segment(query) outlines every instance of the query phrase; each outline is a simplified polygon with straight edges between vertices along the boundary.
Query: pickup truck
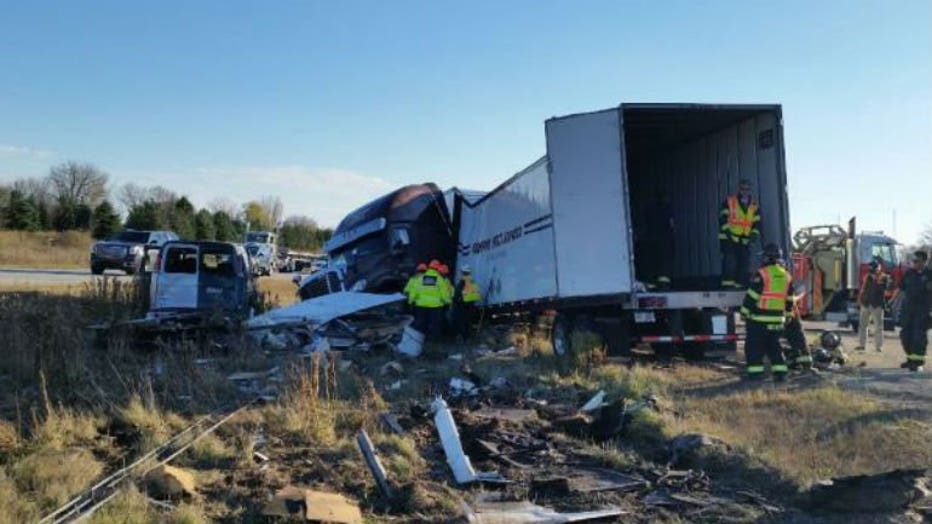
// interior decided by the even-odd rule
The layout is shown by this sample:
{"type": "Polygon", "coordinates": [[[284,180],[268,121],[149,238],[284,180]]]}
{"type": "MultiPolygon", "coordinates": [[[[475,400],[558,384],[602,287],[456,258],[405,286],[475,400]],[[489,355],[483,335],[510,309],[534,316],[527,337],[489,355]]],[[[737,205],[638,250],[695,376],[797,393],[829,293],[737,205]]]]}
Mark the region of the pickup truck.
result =
{"type": "Polygon", "coordinates": [[[90,254],[90,269],[92,274],[100,275],[107,269],[115,269],[122,270],[127,274],[132,275],[143,269],[147,250],[161,247],[167,242],[179,239],[178,235],[171,231],[141,231],[128,229],[120,232],[105,240],[97,242],[92,246],[90,254]]]}

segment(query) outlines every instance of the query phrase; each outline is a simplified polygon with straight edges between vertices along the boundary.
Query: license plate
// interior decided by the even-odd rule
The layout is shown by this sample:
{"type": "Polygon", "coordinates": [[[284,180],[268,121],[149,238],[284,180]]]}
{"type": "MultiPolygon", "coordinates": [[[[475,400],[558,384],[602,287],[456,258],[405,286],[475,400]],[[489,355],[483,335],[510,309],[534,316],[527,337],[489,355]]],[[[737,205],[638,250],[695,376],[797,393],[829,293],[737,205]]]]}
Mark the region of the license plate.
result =
{"type": "Polygon", "coordinates": [[[648,311],[637,311],[634,313],[635,323],[653,323],[656,321],[654,312],[648,311]]]}

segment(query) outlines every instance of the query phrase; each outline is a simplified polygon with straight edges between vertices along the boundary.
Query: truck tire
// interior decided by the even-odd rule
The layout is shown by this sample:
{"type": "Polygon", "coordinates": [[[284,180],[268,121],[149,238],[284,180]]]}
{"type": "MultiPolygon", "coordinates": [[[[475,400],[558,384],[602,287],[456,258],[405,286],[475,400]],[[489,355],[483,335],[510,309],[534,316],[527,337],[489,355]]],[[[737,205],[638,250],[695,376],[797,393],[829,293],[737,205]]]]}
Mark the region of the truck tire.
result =
{"type": "Polygon", "coordinates": [[[550,335],[552,347],[555,355],[562,358],[573,354],[572,343],[574,328],[574,319],[573,315],[565,313],[558,313],[553,322],[550,335]]]}
{"type": "Polygon", "coordinates": [[[92,275],[102,275],[104,271],[104,267],[97,265],[91,265],[90,271],[91,270],[92,275]]]}

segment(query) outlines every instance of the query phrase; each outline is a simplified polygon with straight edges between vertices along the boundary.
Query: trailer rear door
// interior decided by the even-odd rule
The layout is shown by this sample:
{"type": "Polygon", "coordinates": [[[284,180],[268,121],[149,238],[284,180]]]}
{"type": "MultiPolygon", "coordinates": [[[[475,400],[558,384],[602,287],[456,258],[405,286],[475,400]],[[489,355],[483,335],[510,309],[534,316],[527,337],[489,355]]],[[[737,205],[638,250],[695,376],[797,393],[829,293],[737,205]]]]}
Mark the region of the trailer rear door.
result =
{"type": "Polygon", "coordinates": [[[631,293],[633,281],[633,260],[631,255],[630,226],[625,168],[622,116],[618,109],[602,111],[551,119],[546,122],[546,139],[550,170],[551,203],[553,216],[558,292],[559,298],[577,298],[631,293]]]}

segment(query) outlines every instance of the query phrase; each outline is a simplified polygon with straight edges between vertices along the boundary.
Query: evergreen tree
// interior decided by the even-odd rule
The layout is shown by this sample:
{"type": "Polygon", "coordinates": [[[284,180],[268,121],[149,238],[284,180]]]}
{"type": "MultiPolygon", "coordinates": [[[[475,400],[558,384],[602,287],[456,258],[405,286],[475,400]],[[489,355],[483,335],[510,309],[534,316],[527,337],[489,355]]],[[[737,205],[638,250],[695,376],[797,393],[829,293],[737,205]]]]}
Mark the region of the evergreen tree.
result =
{"type": "Polygon", "coordinates": [[[104,239],[110,237],[120,229],[119,217],[114,210],[112,205],[106,200],[105,200],[93,210],[93,216],[92,220],[93,224],[92,236],[96,239],[104,239]]]}
{"type": "Polygon", "coordinates": [[[195,239],[197,233],[196,228],[194,207],[186,197],[181,197],[175,203],[172,209],[170,220],[171,229],[183,239],[195,239]]]}
{"type": "Polygon", "coordinates": [[[214,212],[212,217],[213,221],[215,236],[216,240],[221,241],[236,241],[236,237],[234,227],[231,218],[226,212],[218,210],[219,211],[214,212]]]}
{"type": "Polygon", "coordinates": [[[215,240],[216,237],[215,228],[213,217],[209,211],[204,208],[197,213],[195,220],[196,238],[198,240],[215,240]]]}
{"type": "Polygon", "coordinates": [[[40,230],[48,230],[52,229],[52,221],[48,206],[44,200],[40,200],[36,205],[37,213],[37,225],[40,230]]]}
{"type": "Polygon", "coordinates": [[[152,200],[146,200],[130,209],[126,221],[126,228],[140,230],[157,230],[164,229],[166,221],[163,212],[162,207],[156,202],[152,200]]]}
{"type": "Polygon", "coordinates": [[[14,190],[10,192],[8,204],[5,210],[6,227],[16,230],[36,230],[38,226],[38,213],[32,201],[24,196],[19,190],[14,190]]]}

